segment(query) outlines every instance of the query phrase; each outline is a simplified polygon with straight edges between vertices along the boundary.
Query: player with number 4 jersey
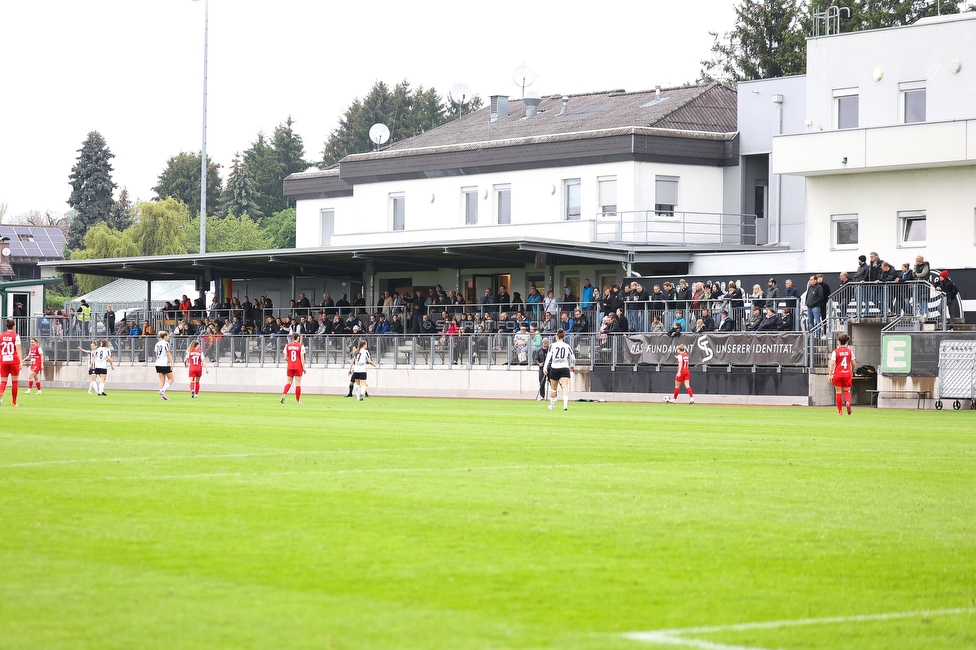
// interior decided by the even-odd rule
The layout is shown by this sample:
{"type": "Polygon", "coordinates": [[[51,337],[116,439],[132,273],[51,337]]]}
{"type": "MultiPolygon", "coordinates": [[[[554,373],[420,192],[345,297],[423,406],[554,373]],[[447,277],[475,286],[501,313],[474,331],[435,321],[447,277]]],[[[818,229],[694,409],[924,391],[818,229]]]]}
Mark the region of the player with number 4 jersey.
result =
{"type": "Polygon", "coordinates": [[[296,387],[295,391],[296,403],[301,404],[301,383],[302,377],[306,370],[306,352],[305,348],[300,341],[301,335],[295,332],[291,337],[292,341],[284,347],[284,352],[287,364],[287,382],[282,393],[280,403],[284,404],[285,398],[291,387],[293,380],[296,387]]]}
{"type": "Polygon", "coordinates": [[[854,350],[849,346],[850,336],[843,332],[838,338],[838,345],[832,354],[828,367],[828,372],[830,380],[835,389],[836,403],[838,415],[843,415],[842,409],[845,404],[848,415],[852,415],[851,400],[851,391],[855,359],[854,350]]]}

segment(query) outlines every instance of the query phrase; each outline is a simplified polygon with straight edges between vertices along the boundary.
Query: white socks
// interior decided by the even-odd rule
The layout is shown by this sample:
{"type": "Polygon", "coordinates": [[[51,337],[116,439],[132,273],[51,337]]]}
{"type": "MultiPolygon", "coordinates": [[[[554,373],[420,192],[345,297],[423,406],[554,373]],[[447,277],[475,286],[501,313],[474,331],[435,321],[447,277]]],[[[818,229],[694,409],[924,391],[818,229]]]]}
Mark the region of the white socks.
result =
{"type": "Polygon", "coordinates": [[[161,390],[161,392],[165,393],[168,388],[173,384],[169,381],[165,381],[163,386],[161,390]]]}
{"type": "Polygon", "coordinates": [[[89,392],[90,394],[93,390],[97,391],[97,383],[93,380],[90,384],[88,393],[89,392]]]}

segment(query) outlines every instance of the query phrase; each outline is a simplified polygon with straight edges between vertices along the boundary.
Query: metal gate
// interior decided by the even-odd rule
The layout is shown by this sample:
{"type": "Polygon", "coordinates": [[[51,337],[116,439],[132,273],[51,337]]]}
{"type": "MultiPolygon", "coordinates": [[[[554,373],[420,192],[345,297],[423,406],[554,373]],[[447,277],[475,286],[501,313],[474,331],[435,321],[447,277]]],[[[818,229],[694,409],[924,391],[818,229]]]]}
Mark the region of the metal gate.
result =
{"type": "Polygon", "coordinates": [[[943,399],[954,399],[953,408],[958,411],[961,407],[961,400],[966,399],[970,400],[970,408],[976,410],[976,341],[959,341],[943,340],[940,345],[939,359],[938,400],[935,405],[939,411],[943,408],[943,399]]]}

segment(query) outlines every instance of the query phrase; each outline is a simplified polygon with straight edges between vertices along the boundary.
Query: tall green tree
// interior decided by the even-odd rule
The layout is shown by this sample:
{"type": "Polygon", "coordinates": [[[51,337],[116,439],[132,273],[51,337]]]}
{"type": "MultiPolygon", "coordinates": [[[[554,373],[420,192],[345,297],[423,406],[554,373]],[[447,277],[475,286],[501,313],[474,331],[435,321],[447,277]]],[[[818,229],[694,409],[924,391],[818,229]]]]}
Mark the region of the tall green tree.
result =
{"type": "Polygon", "coordinates": [[[264,215],[256,202],[258,195],[253,177],[246,162],[240,159],[240,153],[236,153],[233,159],[226,186],[223,191],[219,200],[217,214],[222,217],[232,214],[246,214],[256,219],[264,215]]]}
{"type": "Polygon", "coordinates": [[[339,125],[330,135],[324,145],[322,167],[329,167],[350,154],[367,152],[376,147],[368,135],[370,127],[377,123],[384,123],[391,131],[389,143],[394,143],[438,126],[451,119],[450,107],[439,97],[434,89],[410,88],[408,80],[403,80],[392,89],[383,82],[376,82],[364,99],[355,98],[344,113],[339,125]]]}
{"type": "Polygon", "coordinates": [[[959,13],[963,0],[833,0],[829,2],[821,0],[811,3],[812,8],[823,10],[830,5],[845,7],[850,10],[850,17],[844,11],[841,20],[841,32],[858,31],[891,27],[911,24],[924,17],[959,13]]]}
{"type": "Polygon", "coordinates": [[[176,198],[170,197],[161,201],[143,202],[139,204],[139,223],[131,229],[131,237],[138,247],[140,255],[175,255],[188,253],[186,225],[190,220],[188,207],[176,198]]]}
{"type": "MultiPolygon", "coordinates": [[[[199,211],[200,199],[200,184],[201,154],[182,152],[168,159],[166,166],[158,178],[158,184],[152,188],[156,195],[156,201],[172,197],[179,200],[195,214],[199,211]]],[[[216,214],[218,203],[222,188],[222,183],[219,172],[220,165],[213,162],[208,155],[207,172],[207,215],[216,214]]]]}
{"type": "MultiPolygon", "coordinates": [[[[246,215],[238,217],[229,213],[225,218],[211,217],[207,218],[207,236],[206,245],[208,253],[243,251],[250,250],[267,250],[272,248],[272,241],[270,236],[262,230],[257,222],[246,215]]],[[[189,233],[198,233],[200,224],[198,216],[188,222],[186,229],[189,233]]],[[[198,239],[191,239],[188,248],[188,252],[195,253],[200,249],[198,239]]]]}
{"type": "Polygon", "coordinates": [[[794,75],[805,73],[806,57],[804,26],[807,17],[805,3],[800,0],[742,0],[735,8],[736,18],[733,30],[722,35],[715,32],[709,32],[713,39],[712,58],[703,61],[699,80],[729,82],[794,75]]]}
{"type": "Polygon", "coordinates": [[[108,225],[115,230],[123,231],[134,225],[136,218],[136,208],[131,201],[128,194],[127,188],[123,187],[119,194],[118,198],[113,205],[108,220],[108,225]]]}
{"type": "Polygon", "coordinates": [[[296,244],[296,208],[289,208],[264,219],[261,224],[264,231],[271,239],[271,244],[270,248],[278,249],[285,248],[294,248],[296,244]]]}
{"type": "MultiPolygon", "coordinates": [[[[140,250],[132,238],[132,229],[123,232],[112,228],[104,222],[93,225],[86,233],[83,241],[84,247],[73,251],[70,256],[72,260],[134,257],[140,255],[140,250]]],[[[110,282],[113,278],[101,276],[81,274],[76,276],[76,282],[78,289],[81,293],[87,293],[110,282]]]]}
{"type": "Polygon", "coordinates": [[[70,224],[67,242],[67,250],[76,250],[84,245],[85,234],[95,224],[108,220],[113,206],[115,202],[113,196],[116,185],[112,179],[112,166],[110,161],[115,156],[110,151],[103,136],[96,131],[91,131],[78,151],[79,154],[69,176],[69,180],[72,190],[67,202],[76,213],[70,224]]]}
{"type": "Polygon", "coordinates": [[[302,137],[293,129],[294,122],[290,115],[286,121],[276,127],[270,141],[262,131],[258,133],[257,139],[244,154],[244,159],[253,175],[257,192],[256,201],[263,215],[269,215],[294,206],[294,202],[283,195],[283,181],[289,174],[304,171],[310,166],[304,159],[305,151],[302,137]]]}

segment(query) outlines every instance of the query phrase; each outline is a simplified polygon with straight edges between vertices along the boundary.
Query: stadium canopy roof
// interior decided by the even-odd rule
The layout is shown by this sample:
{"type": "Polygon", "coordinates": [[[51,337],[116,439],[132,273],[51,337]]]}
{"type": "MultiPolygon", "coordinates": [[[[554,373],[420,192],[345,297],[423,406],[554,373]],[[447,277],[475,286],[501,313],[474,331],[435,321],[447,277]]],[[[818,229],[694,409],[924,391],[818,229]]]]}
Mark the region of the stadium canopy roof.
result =
{"type": "MultiPolygon", "coordinates": [[[[538,254],[546,254],[546,265],[625,263],[688,263],[692,254],[711,249],[704,247],[625,246],[599,243],[581,244],[562,241],[518,238],[473,242],[469,240],[425,244],[411,243],[338,248],[334,247],[271,250],[86,260],[67,260],[40,263],[42,267],[63,273],[75,273],[144,280],[235,278],[240,279],[282,278],[301,276],[323,277],[358,276],[364,273],[434,271],[446,268],[471,269],[509,269],[539,262],[538,254]]],[[[756,250],[753,246],[731,247],[725,245],[720,250],[756,250]]]]}

